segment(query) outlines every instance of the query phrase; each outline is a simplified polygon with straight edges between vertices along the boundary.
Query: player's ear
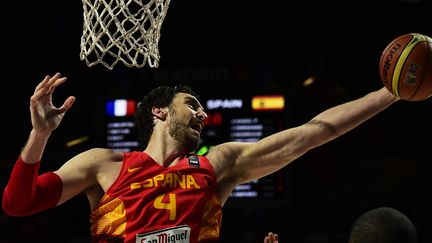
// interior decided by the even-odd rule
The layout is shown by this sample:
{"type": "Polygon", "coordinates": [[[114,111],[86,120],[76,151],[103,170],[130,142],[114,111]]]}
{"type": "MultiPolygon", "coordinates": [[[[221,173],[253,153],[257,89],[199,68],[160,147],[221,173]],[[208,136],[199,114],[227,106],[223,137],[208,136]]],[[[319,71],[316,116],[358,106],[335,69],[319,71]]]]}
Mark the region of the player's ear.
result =
{"type": "Polygon", "coordinates": [[[152,109],[152,113],[155,118],[161,120],[165,120],[168,113],[167,109],[159,107],[153,107],[152,109]]]}

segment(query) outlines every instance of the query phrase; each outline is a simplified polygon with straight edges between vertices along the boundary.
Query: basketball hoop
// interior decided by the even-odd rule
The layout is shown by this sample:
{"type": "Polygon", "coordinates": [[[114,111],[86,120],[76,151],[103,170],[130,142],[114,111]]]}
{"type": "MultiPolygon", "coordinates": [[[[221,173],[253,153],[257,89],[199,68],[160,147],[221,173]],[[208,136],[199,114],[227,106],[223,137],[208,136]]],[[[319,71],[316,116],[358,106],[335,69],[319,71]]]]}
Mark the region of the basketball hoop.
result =
{"type": "Polygon", "coordinates": [[[86,62],[89,67],[93,66],[97,64],[101,64],[111,70],[120,61],[124,63],[127,67],[134,67],[141,68],[147,63],[151,68],[158,67],[160,57],[159,53],[158,44],[160,37],[160,29],[167,12],[170,0],[82,0],[84,21],[83,26],[83,33],[81,39],[81,44],[80,59],[86,62]]]}

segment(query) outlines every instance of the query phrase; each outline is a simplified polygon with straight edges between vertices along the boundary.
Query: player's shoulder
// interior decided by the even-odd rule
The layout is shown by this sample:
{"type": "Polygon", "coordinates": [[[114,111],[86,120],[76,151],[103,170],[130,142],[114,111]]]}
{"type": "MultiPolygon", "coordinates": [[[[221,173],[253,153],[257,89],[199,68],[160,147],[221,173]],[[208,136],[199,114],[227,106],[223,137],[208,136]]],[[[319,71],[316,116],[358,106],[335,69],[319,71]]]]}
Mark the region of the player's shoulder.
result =
{"type": "Polygon", "coordinates": [[[95,172],[99,171],[102,169],[112,167],[109,165],[121,164],[115,162],[122,162],[123,158],[123,153],[113,151],[109,149],[101,148],[93,148],[88,150],[87,150],[78,154],[65,163],[62,167],[62,171],[68,168],[74,168],[80,171],[95,172]]]}
{"type": "Polygon", "coordinates": [[[122,152],[115,151],[111,149],[103,148],[92,148],[82,153],[82,156],[84,156],[92,160],[93,161],[97,161],[114,162],[118,162],[123,160],[123,156],[124,156],[122,152]]]}

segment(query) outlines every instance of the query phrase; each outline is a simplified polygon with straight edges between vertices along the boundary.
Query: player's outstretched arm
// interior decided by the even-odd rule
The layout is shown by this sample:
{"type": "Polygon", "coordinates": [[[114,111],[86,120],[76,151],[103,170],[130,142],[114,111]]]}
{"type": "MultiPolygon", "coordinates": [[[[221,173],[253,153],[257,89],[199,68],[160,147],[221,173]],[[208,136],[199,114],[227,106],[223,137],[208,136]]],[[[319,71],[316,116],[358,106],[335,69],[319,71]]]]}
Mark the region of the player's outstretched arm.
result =
{"type": "Polygon", "coordinates": [[[213,148],[208,154],[208,158],[213,162],[216,174],[220,183],[219,191],[222,202],[227,197],[230,191],[235,185],[263,177],[280,169],[311,149],[330,141],[346,133],[388,107],[398,100],[384,87],[379,90],[372,92],[365,96],[349,102],[331,108],[321,113],[305,124],[300,126],[282,131],[264,138],[255,143],[237,143],[233,142],[222,144],[213,148]]]}
{"type": "Polygon", "coordinates": [[[31,122],[33,127],[28,139],[13,169],[7,185],[3,193],[2,207],[6,214],[21,216],[31,214],[49,207],[55,206],[59,199],[62,188],[61,180],[55,173],[47,173],[38,177],[39,160],[40,161],[46,144],[50,135],[59,125],[65,113],[74,103],[75,97],[71,96],[67,98],[61,107],[55,107],[52,102],[52,94],[58,86],[66,81],[66,77],[61,77],[60,73],[56,73],[53,77],[47,76],[39,83],[30,99],[31,122]]]}

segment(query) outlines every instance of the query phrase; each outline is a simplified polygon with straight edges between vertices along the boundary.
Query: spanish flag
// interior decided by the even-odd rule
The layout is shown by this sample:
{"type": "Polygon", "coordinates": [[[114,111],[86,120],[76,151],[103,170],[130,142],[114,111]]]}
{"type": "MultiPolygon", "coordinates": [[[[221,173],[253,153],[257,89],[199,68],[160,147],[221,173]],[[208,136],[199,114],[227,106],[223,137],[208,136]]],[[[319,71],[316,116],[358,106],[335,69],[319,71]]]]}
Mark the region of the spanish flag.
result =
{"type": "Polygon", "coordinates": [[[254,96],[252,99],[252,109],[255,111],[269,111],[282,110],[284,109],[285,101],[284,96],[280,95],[270,95],[268,96],[254,96]]]}

